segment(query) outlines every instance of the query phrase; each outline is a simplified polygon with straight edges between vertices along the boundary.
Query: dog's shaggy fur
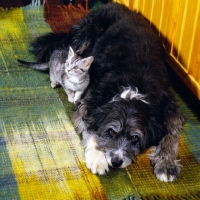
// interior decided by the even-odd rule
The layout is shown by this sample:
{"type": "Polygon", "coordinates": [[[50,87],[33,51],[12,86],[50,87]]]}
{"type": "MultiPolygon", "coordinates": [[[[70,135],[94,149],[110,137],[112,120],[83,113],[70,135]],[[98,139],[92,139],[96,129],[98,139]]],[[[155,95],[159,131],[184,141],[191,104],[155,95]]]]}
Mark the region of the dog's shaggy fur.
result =
{"type": "Polygon", "coordinates": [[[118,168],[122,168],[126,167],[136,160],[137,155],[143,153],[150,147],[154,146],[153,152],[149,156],[153,166],[156,177],[162,181],[174,181],[178,176],[180,172],[181,166],[176,158],[180,132],[184,122],[184,118],[178,107],[170,90],[167,72],[165,66],[165,52],[163,47],[156,34],[145,19],[140,15],[117,3],[110,3],[97,10],[92,11],[76,25],[72,27],[69,33],[57,35],[52,33],[39,38],[33,43],[33,52],[39,62],[49,58],[49,52],[56,48],[64,48],[69,45],[78,53],[83,56],[93,55],[95,59],[90,69],[91,82],[88,89],[76,108],[73,119],[75,127],[82,136],[82,143],[85,150],[85,156],[87,167],[95,174],[104,174],[109,171],[109,167],[118,168]]]}

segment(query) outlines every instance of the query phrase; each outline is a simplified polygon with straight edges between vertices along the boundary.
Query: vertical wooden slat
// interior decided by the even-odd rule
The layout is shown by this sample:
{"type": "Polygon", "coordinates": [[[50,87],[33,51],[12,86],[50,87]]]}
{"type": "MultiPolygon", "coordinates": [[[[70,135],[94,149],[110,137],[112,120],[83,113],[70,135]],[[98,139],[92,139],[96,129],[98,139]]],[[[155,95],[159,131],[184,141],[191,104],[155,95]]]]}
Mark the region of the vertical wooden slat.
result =
{"type": "Polygon", "coordinates": [[[134,10],[136,10],[138,13],[138,9],[139,5],[138,7],[139,1],[140,0],[134,0],[133,6],[134,10]]]}
{"type": "Polygon", "coordinates": [[[189,67],[188,74],[192,75],[194,78],[199,84],[200,86],[200,22],[200,1],[197,0],[196,9],[196,15],[194,19],[194,26],[192,35],[191,40],[192,46],[191,44],[190,54],[191,56],[189,60],[188,58],[188,62],[187,64],[189,67]]]}
{"type": "Polygon", "coordinates": [[[150,20],[152,24],[156,27],[159,33],[160,36],[160,28],[162,20],[163,15],[162,14],[163,7],[164,1],[162,0],[154,0],[153,2],[152,0],[153,7],[152,5],[151,16],[150,20]]]}
{"type": "Polygon", "coordinates": [[[150,20],[151,16],[152,2],[152,0],[145,0],[147,1],[142,1],[143,3],[142,9],[142,13],[146,18],[150,20]]]}
{"type": "Polygon", "coordinates": [[[179,21],[177,26],[178,26],[176,34],[175,39],[177,42],[177,57],[176,55],[177,60],[183,64],[185,62],[181,62],[181,50],[183,49],[184,37],[185,29],[187,26],[186,22],[186,18],[188,10],[189,5],[188,7],[189,0],[182,0],[181,2],[181,6],[180,10],[181,14],[179,16],[179,21]]]}
{"type": "Polygon", "coordinates": [[[186,59],[182,58],[180,54],[180,53],[182,49],[182,45],[184,41],[183,40],[183,36],[185,32],[186,15],[188,10],[188,0],[181,0],[179,3],[179,9],[178,7],[177,17],[176,28],[174,34],[174,35],[172,43],[173,43],[173,47],[171,51],[171,54],[182,64],[186,63],[186,59]]]}
{"type": "MultiPolygon", "coordinates": [[[[193,3],[189,2],[187,11],[183,17],[184,18],[180,18],[179,24],[180,22],[180,28],[182,25],[182,39],[181,44],[175,43],[176,46],[179,46],[179,51],[177,59],[185,68],[188,72],[189,68],[189,67],[188,63],[190,59],[191,55],[191,49],[193,45],[193,40],[192,36],[194,33],[194,19],[196,15],[196,6],[195,2],[197,3],[198,0],[193,0],[193,3]]],[[[177,33],[177,37],[180,37],[180,33],[177,33]]]]}
{"type": "Polygon", "coordinates": [[[129,0],[113,0],[116,2],[126,5],[128,8],[129,6],[129,0]]]}
{"type": "Polygon", "coordinates": [[[175,0],[170,2],[172,3],[171,10],[169,18],[169,22],[168,31],[166,37],[170,39],[170,40],[166,47],[167,47],[167,50],[171,53],[169,54],[173,55],[174,42],[175,34],[177,29],[177,25],[178,17],[180,6],[180,0],[175,0]]]}
{"type": "Polygon", "coordinates": [[[143,1],[139,0],[141,1],[138,1],[137,7],[138,5],[137,10],[138,12],[143,14],[143,4],[144,6],[143,1]]]}
{"type": "Polygon", "coordinates": [[[132,10],[134,10],[133,1],[134,0],[129,0],[129,5],[128,3],[129,6],[128,7],[132,10]]]}
{"type": "MultiPolygon", "coordinates": [[[[167,38],[168,28],[170,25],[170,16],[172,4],[172,1],[168,0],[163,0],[162,18],[160,25],[160,31],[161,39],[164,45],[167,46],[167,43],[171,42],[170,41],[170,40],[171,39],[167,38]]],[[[158,7],[157,9],[159,9],[158,7]]]]}

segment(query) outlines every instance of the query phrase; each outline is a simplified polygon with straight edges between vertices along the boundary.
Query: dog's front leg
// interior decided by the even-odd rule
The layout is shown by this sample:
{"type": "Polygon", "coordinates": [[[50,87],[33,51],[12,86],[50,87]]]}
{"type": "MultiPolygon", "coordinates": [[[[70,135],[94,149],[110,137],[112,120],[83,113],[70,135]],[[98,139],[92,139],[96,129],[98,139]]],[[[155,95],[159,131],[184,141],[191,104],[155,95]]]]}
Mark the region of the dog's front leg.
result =
{"type": "MultiPolygon", "coordinates": [[[[185,121],[185,119],[181,112],[177,109],[170,115],[169,112],[167,116],[166,114],[168,120],[165,121],[166,129],[167,127],[168,132],[162,139],[159,144],[153,151],[150,156],[150,158],[154,167],[154,172],[157,178],[162,181],[167,182],[171,182],[175,180],[179,175],[181,170],[181,166],[179,162],[180,161],[176,159],[178,152],[179,136],[182,129],[182,127],[185,121]]],[[[170,111],[171,110],[169,108],[168,111],[170,111]]]]}
{"type": "Polygon", "coordinates": [[[150,154],[150,158],[154,167],[154,173],[159,180],[166,182],[171,182],[175,180],[178,176],[180,173],[181,169],[181,165],[179,164],[179,160],[176,159],[177,155],[177,151],[179,140],[179,138],[177,134],[176,136],[168,134],[163,138],[159,144],[159,145],[154,148],[152,153],[150,154]]]}
{"type": "Polygon", "coordinates": [[[109,171],[107,160],[106,160],[104,152],[98,150],[98,146],[96,142],[96,138],[95,135],[85,134],[84,133],[83,141],[83,145],[85,149],[85,156],[87,168],[90,169],[93,174],[97,174],[102,175],[109,171]]]}

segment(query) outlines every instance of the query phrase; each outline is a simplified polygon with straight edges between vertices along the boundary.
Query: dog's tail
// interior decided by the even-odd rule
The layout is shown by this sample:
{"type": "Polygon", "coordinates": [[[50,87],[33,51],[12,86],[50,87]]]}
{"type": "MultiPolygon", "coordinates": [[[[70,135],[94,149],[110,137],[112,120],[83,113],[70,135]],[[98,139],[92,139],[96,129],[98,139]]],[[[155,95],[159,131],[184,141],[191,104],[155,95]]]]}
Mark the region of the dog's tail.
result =
{"type": "Polygon", "coordinates": [[[18,62],[22,64],[38,70],[42,71],[46,71],[50,68],[49,67],[48,63],[39,63],[29,62],[18,59],[17,60],[18,62]]]}
{"type": "Polygon", "coordinates": [[[32,47],[30,51],[36,58],[37,62],[41,63],[45,63],[49,61],[50,59],[50,57],[55,49],[59,50],[60,49],[68,49],[69,44],[68,39],[68,33],[48,33],[46,34],[37,38],[31,43],[31,47],[32,47]]]}

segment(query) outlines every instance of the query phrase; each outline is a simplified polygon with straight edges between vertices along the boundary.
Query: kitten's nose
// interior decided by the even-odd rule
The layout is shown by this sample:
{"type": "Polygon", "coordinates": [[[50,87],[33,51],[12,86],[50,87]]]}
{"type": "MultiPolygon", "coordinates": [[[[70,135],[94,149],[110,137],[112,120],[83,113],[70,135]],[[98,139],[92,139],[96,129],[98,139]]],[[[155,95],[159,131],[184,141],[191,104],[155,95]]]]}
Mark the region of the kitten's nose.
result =
{"type": "Polygon", "coordinates": [[[122,160],[117,157],[113,157],[111,160],[112,166],[116,168],[121,166],[123,162],[122,160]]]}

